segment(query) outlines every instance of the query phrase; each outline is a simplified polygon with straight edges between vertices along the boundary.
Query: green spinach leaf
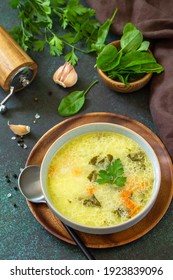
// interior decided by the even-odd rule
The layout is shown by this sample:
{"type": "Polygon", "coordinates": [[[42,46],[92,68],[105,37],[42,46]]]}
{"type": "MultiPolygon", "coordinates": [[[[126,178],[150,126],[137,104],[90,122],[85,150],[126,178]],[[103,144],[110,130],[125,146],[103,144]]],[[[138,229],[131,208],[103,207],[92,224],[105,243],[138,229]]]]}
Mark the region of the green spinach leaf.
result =
{"type": "Polygon", "coordinates": [[[119,63],[122,55],[122,52],[118,52],[117,48],[115,46],[111,45],[106,45],[108,46],[105,46],[101,53],[98,56],[96,61],[97,67],[101,69],[103,71],[109,71],[117,66],[118,66],[119,63]]]}
{"type": "Polygon", "coordinates": [[[129,67],[127,67],[126,70],[135,72],[136,73],[157,73],[157,74],[161,73],[164,69],[160,64],[156,63],[148,63],[140,65],[136,65],[129,67]]]}
{"type": "Polygon", "coordinates": [[[148,41],[143,41],[141,45],[138,50],[139,51],[148,51],[150,44],[150,42],[148,41]]]}
{"type": "Polygon", "coordinates": [[[72,92],[62,99],[58,108],[58,112],[61,116],[65,116],[64,117],[73,115],[79,111],[83,106],[85,102],[85,96],[92,87],[97,83],[98,83],[98,80],[96,80],[89,86],[87,90],[77,91],[72,92]]]}
{"type": "Polygon", "coordinates": [[[126,33],[137,29],[133,24],[129,22],[129,23],[126,24],[123,29],[123,35],[126,33]]]}
{"type": "Polygon", "coordinates": [[[121,37],[120,44],[121,48],[124,54],[125,53],[126,53],[137,50],[141,45],[143,40],[143,36],[141,32],[139,30],[135,29],[126,33],[121,37]]]}
{"type": "Polygon", "coordinates": [[[97,40],[96,42],[92,44],[92,50],[96,50],[97,54],[98,53],[103,49],[104,45],[106,39],[111,25],[114,19],[116,14],[117,14],[118,9],[115,9],[114,13],[113,14],[111,19],[107,19],[104,24],[99,27],[98,33],[97,40]]]}
{"type": "Polygon", "coordinates": [[[118,69],[126,69],[124,68],[130,67],[135,65],[139,65],[151,63],[155,63],[156,61],[152,54],[151,54],[147,52],[131,51],[133,52],[126,53],[121,59],[120,63],[117,68],[118,69]]]}

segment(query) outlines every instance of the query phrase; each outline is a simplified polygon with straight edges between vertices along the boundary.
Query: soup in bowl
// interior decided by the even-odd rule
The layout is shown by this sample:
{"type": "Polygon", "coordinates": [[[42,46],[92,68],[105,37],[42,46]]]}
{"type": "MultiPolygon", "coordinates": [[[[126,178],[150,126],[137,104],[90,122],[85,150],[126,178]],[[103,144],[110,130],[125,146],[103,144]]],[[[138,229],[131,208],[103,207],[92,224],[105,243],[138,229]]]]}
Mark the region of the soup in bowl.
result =
{"type": "Polygon", "coordinates": [[[158,194],[160,186],[161,175],[159,162],[154,151],[145,139],[133,131],[125,127],[119,125],[107,123],[91,123],[74,128],[61,136],[54,142],[47,152],[42,162],[40,174],[41,187],[47,203],[50,208],[60,220],[73,228],[87,233],[100,234],[105,234],[117,232],[129,228],[146,216],[154,204],[158,194]]]}

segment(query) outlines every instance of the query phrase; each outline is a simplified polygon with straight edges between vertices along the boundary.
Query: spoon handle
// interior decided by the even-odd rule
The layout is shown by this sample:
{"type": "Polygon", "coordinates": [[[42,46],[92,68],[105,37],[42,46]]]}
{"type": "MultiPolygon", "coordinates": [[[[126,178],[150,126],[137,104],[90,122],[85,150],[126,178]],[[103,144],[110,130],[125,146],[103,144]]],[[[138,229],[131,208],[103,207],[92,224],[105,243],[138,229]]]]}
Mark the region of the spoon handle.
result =
{"type": "Polygon", "coordinates": [[[74,230],[66,225],[66,224],[63,223],[63,225],[67,231],[76,243],[87,258],[89,260],[95,260],[95,257],[93,256],[89,250],[84,244],[74,230]]]}

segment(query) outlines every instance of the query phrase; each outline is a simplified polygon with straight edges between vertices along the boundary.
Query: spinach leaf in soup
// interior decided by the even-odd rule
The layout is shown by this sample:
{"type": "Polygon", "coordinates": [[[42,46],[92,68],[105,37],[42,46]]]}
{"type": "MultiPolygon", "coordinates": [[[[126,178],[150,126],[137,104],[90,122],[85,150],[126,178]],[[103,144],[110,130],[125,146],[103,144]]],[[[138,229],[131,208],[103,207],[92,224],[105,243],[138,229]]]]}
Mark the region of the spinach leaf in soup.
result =
{"type": "Polygon", "coordinates": [[[101,204],[94,194],[92,196],[83,200],[83,205],[90,207],[101,207],[101,204]]]}

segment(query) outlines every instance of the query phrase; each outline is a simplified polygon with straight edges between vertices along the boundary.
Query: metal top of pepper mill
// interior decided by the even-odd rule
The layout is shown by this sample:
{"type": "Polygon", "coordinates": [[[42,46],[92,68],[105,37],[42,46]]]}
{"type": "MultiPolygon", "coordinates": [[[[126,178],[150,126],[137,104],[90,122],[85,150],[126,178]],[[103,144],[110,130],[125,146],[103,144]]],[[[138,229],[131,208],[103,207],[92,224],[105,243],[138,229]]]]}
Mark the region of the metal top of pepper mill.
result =
{"type": "Polygon", "coordinates": [[[6,103],[8,99],[12,96],[14,92],[19,91],[26,87],[26,86],[30,84],[30,83],[33,79],[34,75],[34,70],[30,67],[25,66],[25,67],[20,68],[12,77],[10,81],[10,93],[4,99],[0,104],[0,113],[2,114],[6,112],[7,108],[4,104],[6,103]]]}
{"type": "Polygon", "coordinates": [[[14,92],[21,90],[28,85],[29,85],[33,78],[34,74],[34,70],[32,68],[28,67],[25,66],[25,67],[20,68],[11,79],[10,82],[10,86],[14,87],[14,92]]]}

